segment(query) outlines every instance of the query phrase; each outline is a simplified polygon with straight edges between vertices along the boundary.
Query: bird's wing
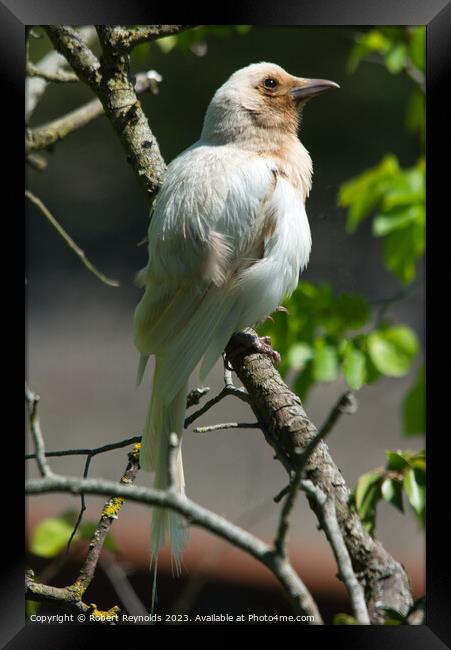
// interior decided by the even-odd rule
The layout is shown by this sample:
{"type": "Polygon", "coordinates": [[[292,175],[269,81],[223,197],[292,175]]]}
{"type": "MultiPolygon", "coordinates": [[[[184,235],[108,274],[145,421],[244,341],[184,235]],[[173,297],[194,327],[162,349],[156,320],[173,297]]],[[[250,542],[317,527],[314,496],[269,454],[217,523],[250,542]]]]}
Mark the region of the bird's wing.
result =
{"type": "Polygon", "coordinates": [[[265,227],[265,201],[275,186],[274,166],[269,160],[229,146],[216,147],[199,144],[179,156],[169,165],[165,182],[156,200],[154,213],[149,228],[149,275],[163,280],[167,283],[197,280],[211,282],[218,286],[224,282],[229,273],[231,261],[246,255],[256,253],[255,245],[265,227]]]}
{"type": "MultiPolygon", "coordinates": [[[[275,179],[273,165],[266,159],[246,153],[231,147],[211,147],[200,144],[183,153],[169,165],[164,183],[157,198],[148,233],[149,245],[149,263],[140,275],[146,291],[135,312],[135,343],[144,356],[140,371],[142,375],[146,355],[160,352],[178,337],[187,338],[186,342],[193,350],[195,346],[188,338],[197,336],[191,324],[199,319],[198,310],[219,310],[220,304],[227,311],[225,303],[221,302],[221,288],[235,275],[261,257],[265,243],[265,238],[274,232],[270,222],[274,217],[268,209],[267,198],[274,191],[275,179]]],[[[204,319],[211,329],[216,326],[209,313],[204,319]]],[[[203,348],[203,342],[199,341],[198,349],[203,348]]]]}

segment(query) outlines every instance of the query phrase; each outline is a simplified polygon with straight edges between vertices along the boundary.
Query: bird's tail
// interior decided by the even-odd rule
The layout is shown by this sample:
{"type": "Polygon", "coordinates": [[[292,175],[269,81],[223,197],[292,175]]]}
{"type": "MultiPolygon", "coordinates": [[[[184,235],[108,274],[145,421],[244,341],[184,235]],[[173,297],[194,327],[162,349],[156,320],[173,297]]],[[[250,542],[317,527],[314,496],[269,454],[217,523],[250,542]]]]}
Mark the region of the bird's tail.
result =
{"type": "MultiPolygon", "coordinates": [[[[168,401],[162,388],[161,377],[165,364],[164,357],[156,357],[151,399],[144,427],[140,457],[140,464],[143,470],[155,472],[154,487],[161,490],[168,489],[168,467],[169,437],[172,432],[177,435],[179,442],[176,452],[175,481],[175,489],[181,495],[185,495],[185,485],[182,460],[181,445],[185,412],[187,389],[186,383],[179,389],[176,395],[168,401]]],[[[154,582],[152,600],[152,611],[154,605],[156,590],[156,578],[159,552],[164,545],[169,530],[171,546],[171,563],[177,574],[180,570],[182,554],[187,540],[188,534],[183,517],[175,512],[155,507],[152,516],[151,553],[151,563],[154,567],[154,582]]]]}

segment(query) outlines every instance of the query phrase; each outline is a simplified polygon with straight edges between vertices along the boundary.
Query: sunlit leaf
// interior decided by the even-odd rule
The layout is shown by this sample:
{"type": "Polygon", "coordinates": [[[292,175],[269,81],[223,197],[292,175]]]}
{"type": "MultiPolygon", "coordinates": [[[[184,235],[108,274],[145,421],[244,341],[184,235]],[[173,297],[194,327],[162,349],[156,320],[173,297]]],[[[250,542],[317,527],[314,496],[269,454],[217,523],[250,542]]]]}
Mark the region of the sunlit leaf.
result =
{"type": "Polygon", "coordinates": [[[337,613],[334,617],[333,621],[333,625],[358,625],[358,621],[353,616],[343,613],[337,613]]]}
{"type": "Polygon", "coordinates": [[[406,326],[398,326],[374,331],[368,335],[368,350],[372,360],[375,365],[382,374],[395,377],[403,376],[408,372],[411,362],[416,355],[419,347],[418,340],[414,332],[406,326]]]}
{"type": "Polygon", "coordinates": [[[322,339],[317,339],[315,342],[315,355],[313,361],[313,376],[316,381],[325,381],[323,382],[333,381],[338,376],[338,357],[336,347],[329,345],[322,339]]]}
{"type": "Polygon", "coordinates": [[[30,551],[34,554],[42,557],[49,558],[56,556],[66,545],[73,530],[73,526],[62,518],[48,518],[41,521],[35,528],[30,544],[30,551]]]}
{"type": "Polygon", "coordinates": [[[409,38],[408,53],[413,63],[420,71],[424,72],[426,67],[426,30],[425,26],[409,27],[409,38]]]}
{"type": "Polygon", "coordinates": [[[392,74],[396,74],[400,72],[404,67],[406,62],[407,54],[407,46],[403,43],[396,43],[386,52],[385,57],[385,61],[388,69],[392,74]]]}
{"type": "Polygon", "coordinates": [[[406,471],[404,478],[404,487],[410,503],[417,515],[420,521],[424,526],[425,522],[426,494],[425,478],[425,474],[419,470],[410,469],[406,471]]]}
{"type": "Polygon", "coordinates": [[[345,355],[342,366],[345,379],[349,387],[356,391],[361,388],[365,382],[367,374],[365,356],[361,351],[355,348],[351,348],[345,355]]]}
{"type": "Polygon", "coordinates": [[[386,478],[382,483],[381,487],[381,491],[383,499],[387,502],[391,504],[402,512],[404,512],[403,508],[402,491],[402,483],[400,480],[392,478],[386,478]]]}

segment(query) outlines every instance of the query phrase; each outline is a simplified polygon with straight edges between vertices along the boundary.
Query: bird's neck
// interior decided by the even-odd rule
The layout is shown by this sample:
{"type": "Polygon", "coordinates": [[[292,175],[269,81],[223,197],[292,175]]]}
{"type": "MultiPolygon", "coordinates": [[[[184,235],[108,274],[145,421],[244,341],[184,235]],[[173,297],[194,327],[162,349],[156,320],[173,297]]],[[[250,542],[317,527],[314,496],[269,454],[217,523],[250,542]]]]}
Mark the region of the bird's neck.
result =
{"type": "Polygon", "coordinates": [[[248,111],[244,111],[239,115],[226,112],[221,114],[208,110],[201,135],[201,141],[212,146],[221,146],[228,145],[272,159],[276,164],[282,175],[286,176],[295,187],[299,188],[304,198],[308,196],[311,187],[312,163],[309,153],[297,137],[298,120],[287,121],[284,125],[264,122],[248,111]]]}

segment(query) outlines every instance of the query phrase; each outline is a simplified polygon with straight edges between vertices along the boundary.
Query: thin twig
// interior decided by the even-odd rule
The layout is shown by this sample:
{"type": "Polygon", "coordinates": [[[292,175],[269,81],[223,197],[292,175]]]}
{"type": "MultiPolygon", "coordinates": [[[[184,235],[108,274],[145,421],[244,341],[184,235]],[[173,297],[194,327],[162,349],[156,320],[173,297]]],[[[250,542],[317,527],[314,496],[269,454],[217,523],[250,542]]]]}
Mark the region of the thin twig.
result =
{"type": "MultiPolygon", "coordinates": [[[[66,559],[69,554],[71,545],[74,538],[80,526],[83,516],[83,515],[86,510],[85,494],[80,494],[81,503],[80,510],[75,524],[68,541],[66,547],[64,558],[66,559]]],[[[92,455],[88,455],[86,459],[83,474],[83,478],[87,478],[92,457],[92,455]]]]}
{"type": "Polygon", "coordinates": [[[120,286],[118,281],[110,279],[102,273],[89,261],[84,252],[74,241],[39,198],[30,191],[25,189],[25,196],[40,209],[41,212],[47,219],[68,245],[78,257],[87,269],[93,273],[96,277],[109,286],[116,287],[120,286]]]}
{"type": "Polygon", "coordinates": [[[322,515],[320,522],[334,553],[339,572],[339,576],[345,585],[351,601],[355,617],[359,624],[364,625],[370,625],[370,620],[365,600],[364,590],[357,579],[352,566],[352,562],[337,520],[334,499],[326,496],[326,494],[309,480],[301,481],[301,487],[307,494],[315,499],[322,515]]]}
{"type": "MultiPolygon", "coordinates": [[[[105,115],[102,103],[96,98],[63,116],[48,123],[35,128],[26,130],[25,147],[26,154],[28,154],[51,147],[69,135],[89,124],[98,117],[105,115]]],[[[134,87],[137,94],[141,94],[149,91],[156,92],[157,84],[161,81],[162,77],[154,69],[136,74],[134,87]]]]}
{"type": "MultiPolygon", "coordinates": [[[[46,457],[60,457],[78,455],[85,455],[93,457],[99,454],[119,449],[141,441],[141,436],[133,436],[133,437],[119,441],[115,443],[111,443],[95,448],[80,448],[59,450],[47,451],[45,453],[46,457]]],[[[26,460],[35,458],[35,454],[28,454],[24,456],[26,460]]]]}
{"type": "Polygon", "coordinates": [[[187,396],[186,408],[189,408],[195,405],[199,404],[200,400],[210,391],[210,387],[202,386],[190,391],[187,396]]]}
{"type": "Polygon", "coordinates": [[[135,502],[167,508],[180,513],[192,524],[202,527],[219,536],[249,554],[267,567],[281,583],[294,609],[298,614],[310,617],[306,622],[314,624],[322,624],[322,619],[313,598],[298,575],[287,560],[278,556],[271,547],[252,535],[213,512],[174,492],[162,491],[140,486],[131,486],[101,479],[87,479],[54,475],[43,479],[27,480],[26,487],[26,494],[40,494],[57,492],[113,495],[113,497],[124,498],[135,502]]]}
{"type": "Polygon", "coordinates": [[[109,43],[114,50],[128,52],[138,45],[148,42],[154,41],[158,39],[177,34],[193,27],[192,25],[148,25],[131,29],[118,26],[110,28],[109,39],[109,43]]]}
{"type": "MultiPolygon", "coordinates": [[[[381,605],[399,611],[407,611],[413,602],[409,579],[404,569],[377,539],[372,538],[364,528],[357,514],[349,505],[350,491],[339,469],[332,458],[324,440],[320,440],[310,457],[308,464],[308,478],[335,501],[337,520],[359,581],[364,589],[370,619],[373,624],[383,624],[387,616],[381,609],[381,605]]],[[[237,352],[231,356],[231,364],[238,377],[248,392],[251,406],[266,440],[273,449],[291,477],[299,462],[299,456],[295,451],[300,447],[305,450],[310,440],[317,435],[317,429],[306,413],[299,398],[291,391],[269,359],[265,355],[236,350],[239,344],[232,339],[227,348],[227,352],[237,352]]],[[[314,500],[308,501],[318,519],[320,514],[314,500]]]]}
{"type": "Polygon", "coordinates": [[[127,53],[117,56],[117,51],[113,50],[109,40],[112,28],[107,26],[97,26],[102,48],[102,64],[71,28],[63,26],[46,26],[45,30],[57,50],[64,55],[77,74],[94,92],[102,104],[106,115],[124,148],[129,162],[137,180],[145,195],[150,207],[164,179],[166,166],[159,149],[158,143],[149,126],[147,118],[138,99],[130,73],[130,58],[127,53]]]}
{"type": "Polygon", "coordinates": [[[43,157],[37,154],[31,154],[26,156],[26,162],[34,169],[41,172],[45,170],[47,166],[47,160],[43,157]]]}
{"type": "MultiPolygon", "coordinates": [[[[87,555],[79,574],[76,584],[82,596],[92,581],[104,542],[114,520],[118,519],[118,514],[124,501],[124,496],[112,495],[104,506],[100,519],[97,525],[91,541],[87,555]]],[[[137,443],[128,456],[129,461],[126,470],[121,478],[119,483],[113,483],[117,486],[131,486],[135,481],[139,468],[139,457],[140,443],[137,443]]],[[[90,479],[81,479],[85,481],[90,479]]]]}
{"type": "Polygon", "coordinates": [[[29,419],[30,427],[35,449],[35,456],[41,476],[46,477],[51,476],[52,472],[46,460],[45,447],[40,425],[38,413],[39,396],[31,391],[25,383],[25,397],[29,407],[29,419]]]}
{"type": "Polygon", "coordinates": [[[59,69],[55,70],[55,71],[43,69],[28,61],[26,68],[26,74],[30,77],[38,77],[48,82],[64,83],[80,82],[78,76],[74,73],[59,69]]]}
{"type": "MultiPolygon", "coordinates": [[[[274,542],[274,546],[276,553],[282,558],[287,557],[286,541],[290,523],[290,517],[294,507],[299,490],[299,485],[304,467],[301,461],[300,461],[291,481],[288,491],[287,497],[283,505],[280,516],[277,533],[274,542]]],[[[299,454],[301,454],[303,450],[299,450],[299,454]]]]}
{"type": "MultiPolygon", "coordinates": [[[[27,122],[30,118],[43,95],[48,85],[48,81],[39,77],[26,78],[25,89],[26,100],[25,103],[25,115],[27,122]]],[[[36,69],[43,73],[48,75],[57,74],[67,68],[69,61],[57,51],[53,50],[46,55],[35,65],[36,69]]],[[[79,34],[83,40],[88,46],[96,37],[95,29],[91,26],[81,28],[79,34]]]]}
{"type": "MultiPolygon", "coordinates": [[[[358,405],[354,394],[347,390],[338,400],[330,412],[325,422],[319,430],[309,441],[304,450],[298,450],[299,456],[298,464],[296,469],[297,483],[297,487],[292,489],[298,489],[300,480],[303,472],[307,465],[310,456],[318,445],[331,431],[342,414],[355,414],[358,405]]],[[[293,487],[293,481],[288,485],[273,498],[276,503],[280,501],[293,487]]]]}
{"type": "Polygon", "coordinates": [[[251,429],[259,428],[258,422],[251,423],[233,422],[223,423],[212,425],[196,427],[192,430],[197,433],[204,433],[214,431],[232,429],[237,428],[246,429],[253,428],[251,429]]]}
{"type": "MultiPolygon", "coordinates": [[[[100,565],[110,581],[120,600],[129,614],[136,616],[145,617],[148,613],[146,609],[133,588],[126,572],[121,563],[108,554],[108,559],[100,558],[100,565]]],[[[140,624],[146,624],[145,620],[140,624]]]]}
{"type": "Polygon", "coordinates": [[[97,98],[88,102],[80,107],[57,119],[31,130],[26,129],[25,148],[26,154],[28,154],[51,147],[69,135],[82,128],[100,116],[104,115],[104,111],[101,103],[97,98]]]}
{"type": "Polygon", "coordinates": [[[232,395],[247,403],[249,402],[249,398],[245,389],[237,387],[233,384],[231,372],[227,369],[224,370],[224,387],[215,397],[211,399],[201,408],[185,419],[184,427],[187,428],[199,417],[209,410],[216,404],[224,398],[232,395]]]}

